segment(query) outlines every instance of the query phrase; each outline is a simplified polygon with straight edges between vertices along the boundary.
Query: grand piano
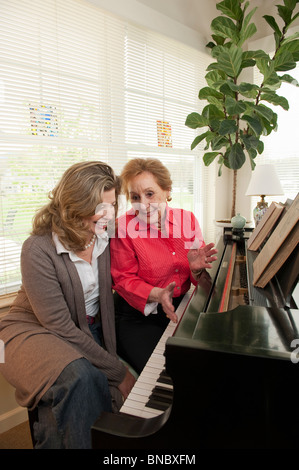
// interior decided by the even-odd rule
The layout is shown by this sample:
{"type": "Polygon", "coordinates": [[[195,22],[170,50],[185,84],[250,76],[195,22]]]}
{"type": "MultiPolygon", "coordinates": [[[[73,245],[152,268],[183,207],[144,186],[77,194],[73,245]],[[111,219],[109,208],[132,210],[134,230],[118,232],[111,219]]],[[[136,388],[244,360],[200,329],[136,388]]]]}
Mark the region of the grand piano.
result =
{"type": "Polygon", "coordinates": [[[262,289],[253,286],[253,262],[258,253],[246,249],[251,230],[235,233],[228,229],[224,233],[218,245],[218,258],[209,272],[203,271],[197,286],[186,294],[177,310],[180,319],[178,325],[170,323],[126,401],[118,414],[102,413],[91,429],[93,449],[282,449],[298,447],[297,425],[299,416],[298,392],[299,388],[299,365],[297,353],[299,349],[299,310],[293,298],[293,292],[298,282],[299,264],[299,246],[295,249],[274,278],[262,289]]]}

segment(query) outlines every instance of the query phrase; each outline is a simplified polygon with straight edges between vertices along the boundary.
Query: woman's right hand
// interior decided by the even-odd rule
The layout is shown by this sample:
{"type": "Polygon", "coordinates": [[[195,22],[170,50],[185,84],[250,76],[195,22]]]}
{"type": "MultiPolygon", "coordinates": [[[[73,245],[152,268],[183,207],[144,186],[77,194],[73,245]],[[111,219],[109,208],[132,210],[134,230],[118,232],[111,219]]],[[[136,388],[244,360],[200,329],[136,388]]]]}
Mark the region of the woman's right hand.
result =
{"type": "Polygon", "coordinates": [[[171,282],[166,288],[162,288],[154,287],[150,293],[148,301],[161,303],[163,310],[168,318],[175,323],[178,321],[174,306],[172,302],[173,293],[175,286],[175,282],[171,282]]]}
{"type": "Polygon", "coordinates": [[[128,368],[126,368],[126,374],[123,380],[118,386],[118,388],[120,391],[125,400],[129,394],[134,385],[136,381],[135,377],[132,375],[128,368]]]}

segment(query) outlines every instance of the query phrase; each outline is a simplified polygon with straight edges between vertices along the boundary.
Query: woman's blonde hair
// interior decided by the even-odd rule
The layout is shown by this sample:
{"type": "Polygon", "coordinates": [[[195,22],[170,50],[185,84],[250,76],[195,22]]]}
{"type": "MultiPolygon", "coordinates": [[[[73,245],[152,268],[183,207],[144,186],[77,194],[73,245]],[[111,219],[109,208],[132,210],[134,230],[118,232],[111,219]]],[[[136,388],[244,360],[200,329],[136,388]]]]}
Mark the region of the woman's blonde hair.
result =
{"type": "Polygon", "coordinates": [[[59,182],[49,195],[50,202],[39,210],[33,218],[33,227],[32,234],[38,235],[42,235],[46,233],[55,232],[60,240],[66,248],[73,251],[82,250],[86,242],[87,230],[87,226],[83,219],[91,217],[95,214],[95,210],[97,206],[102,200],[103,192],[115,189],[116,193],[116,204],[119,191],[119,179],[109,165],[100,161],[89,161],[76,163],[66,170],[59,182]]]}
{"type": "Polygon", "coordinates": [[[126,163],[121,173],[120,178],[121,178],[122,190],[126,196],[127,199],[129,199],[129,192],[128,187],[131,180],[138,175],[144,172],[148,172],[152,174],[160,188],[166,191],[171,191],[172,187],[172,182],[169,170],[166,168],[160,160],[153,158],[135,158],[126,163]]]}

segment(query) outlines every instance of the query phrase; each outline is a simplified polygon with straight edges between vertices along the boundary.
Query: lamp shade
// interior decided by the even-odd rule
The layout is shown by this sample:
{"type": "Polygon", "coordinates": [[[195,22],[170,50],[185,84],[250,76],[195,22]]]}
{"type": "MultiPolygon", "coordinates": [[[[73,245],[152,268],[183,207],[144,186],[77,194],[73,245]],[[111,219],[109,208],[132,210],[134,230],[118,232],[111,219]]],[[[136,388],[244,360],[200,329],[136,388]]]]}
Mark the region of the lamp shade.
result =
{"type": "Polygon", "coordinates": [[[252,173],[251,179],[245,194],[247,196],[276,195],[280,195],[284,194],[282,187],[280,182],[274,165],[270,164],[263,164],[256,167],[252,173]]]}

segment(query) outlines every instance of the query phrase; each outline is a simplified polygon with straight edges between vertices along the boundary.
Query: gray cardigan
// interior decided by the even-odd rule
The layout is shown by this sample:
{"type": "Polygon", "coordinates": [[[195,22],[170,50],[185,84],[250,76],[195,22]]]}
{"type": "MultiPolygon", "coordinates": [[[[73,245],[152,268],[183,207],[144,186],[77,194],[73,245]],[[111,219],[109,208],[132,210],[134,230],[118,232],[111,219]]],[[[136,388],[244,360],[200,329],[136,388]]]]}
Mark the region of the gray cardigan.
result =
{"type": "Polygon", "coordinates": [[[117,357],[114,318],[114,307],[111,286],[109,245],[99,258],[100,313],[105,347],[100,347],[94,340],[90,332],[86,319],[83,289],[76,268],[66,252],[58,255],[50,235],[43,236],[30,236],[23,244],[21,256],[22,286],[9,312],[0,323],[0,337],[5,343],[5,363],[0,365],[0,371],[9,383],[16,388],[16,400],[20,405],[33,409],[44,394],[51,386],[65,367],[73,360],[84,357],[106,374],[110,387],[113,408],[115,412],[121,405],[122,397],[117,387],[124,378],[127,369],[117,357]]]}

